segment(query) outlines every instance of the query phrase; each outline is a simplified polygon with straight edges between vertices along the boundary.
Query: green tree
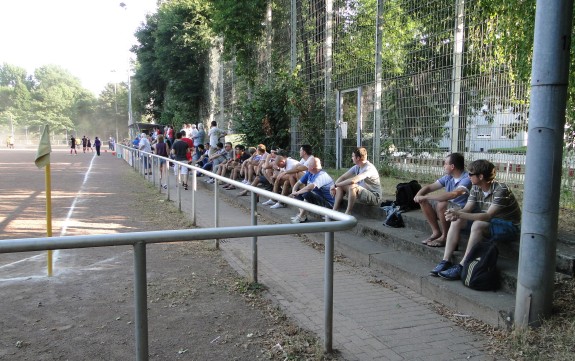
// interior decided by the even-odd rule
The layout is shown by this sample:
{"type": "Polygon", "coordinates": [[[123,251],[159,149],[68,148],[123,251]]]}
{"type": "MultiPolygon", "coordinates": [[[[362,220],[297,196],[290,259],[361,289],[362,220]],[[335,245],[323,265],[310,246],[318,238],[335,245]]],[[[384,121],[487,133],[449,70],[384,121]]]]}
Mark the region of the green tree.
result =
{"type": "Polygon", "coordinates": [[[210,3],[199,0],[172,0],[163,3],[160,7],[157,14],[148,18],[145,26],[138,30],[136,35],[142,44],[134,50],[138,57],[139,65],[136,69],[136,78],[140,84],[141,89],[148,90],[151,107],[149,111],[160,115],[161,122],[165,124],[172,123],[178,126],[191,120],[199,118],[199,111],[202,98],[206,68],[208,63],[208,53],[213,37],[209,24],[210,14],[210,3]],[[153,102],[158,99],[158,103],[153,102]]]}
{"type": "Polygon", "coordinates": [[[225,60],[235,60],[236,68],[237,73],[241,76],[245,76],[248,82],[253,82],[256,76],[258,56],[258,48],[261,43],[263,34],[267,0],[210,0],[213,8],[213,13],[211,25],[213,30],[223,40],[223,52],[225,60]]]}

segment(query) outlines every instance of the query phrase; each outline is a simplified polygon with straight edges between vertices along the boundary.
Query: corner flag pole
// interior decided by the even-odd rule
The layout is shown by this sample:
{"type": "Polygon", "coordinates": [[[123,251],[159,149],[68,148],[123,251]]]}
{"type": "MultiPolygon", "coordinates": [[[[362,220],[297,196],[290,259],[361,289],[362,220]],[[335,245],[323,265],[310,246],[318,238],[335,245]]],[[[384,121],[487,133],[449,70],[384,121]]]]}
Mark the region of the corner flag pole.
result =
{"type": "MultiPolygon", "coordinates": [[[[49,125],[46,125],[43,130],[35,160],[35,165],[39,168],[45,167],[46,208],[47,237],[52,237],[51,200],[51,180],[50,159],[51,147],[49,135],[49,125]]],[[[52,250],[48,250],[47,259],[47,268],[48,276],[51,277],[53,268],[52,259],[52,250]]]]}

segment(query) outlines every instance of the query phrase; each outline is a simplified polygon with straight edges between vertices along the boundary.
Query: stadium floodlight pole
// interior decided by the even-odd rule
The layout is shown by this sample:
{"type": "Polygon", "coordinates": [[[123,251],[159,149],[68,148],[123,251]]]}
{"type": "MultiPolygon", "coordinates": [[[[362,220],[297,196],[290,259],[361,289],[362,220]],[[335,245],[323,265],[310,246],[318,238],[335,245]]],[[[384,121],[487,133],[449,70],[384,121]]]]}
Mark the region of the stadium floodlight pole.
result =
{"type": "MultiPolygon", "coordinates": [[[[115,75],[114,80],[114,94],[115,100],[114,98],[115,106],[115,112],[114,116],[115,122],[115,131],[116,135],[115,142],[116,144],[119,140],[118,123],[118,111],[117,92],[117,79],[115,75]]],[[[115,69],[114,69],[110,71],[113,73],[117,73],[115,69]]]]}
{"type": "MultiPolygon", "coordinates": [[[[133,125],[132,107],[131,80],[131,65],[130,58],[128,55],[128,67],[127,71],[128,79],[127,85],[128,87],[128,123],[129,133],[132,133],[134,128],[133,125]]],[[[123,2],[122,1],[119,5],[125,10],[127,11],[127,4],[123,2]]],[[[129,134],[131,139],[133,138],[132,134],[129,134]]]]}

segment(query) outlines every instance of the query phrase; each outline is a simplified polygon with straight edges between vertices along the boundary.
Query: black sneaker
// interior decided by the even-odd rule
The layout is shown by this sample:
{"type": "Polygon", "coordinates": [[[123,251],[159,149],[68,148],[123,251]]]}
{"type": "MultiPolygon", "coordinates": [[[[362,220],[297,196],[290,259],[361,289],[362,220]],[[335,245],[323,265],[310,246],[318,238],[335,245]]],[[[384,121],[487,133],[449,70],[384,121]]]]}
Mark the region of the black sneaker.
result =
{"type": "Polygon", "coordinates": [[[444,271],[440,272],[439,271],[439,276],[445,279],[450,280],[458,280],[461,278],[461,274],[463,266],[461,264],[457,264],[444,271]]]}
{"type": "Polygon", "coordinates": [[[433,277],[438,277],[440,272],[444,271],[448,269],[452,266],[452,263],[450,261],[446,260],[442,260],[431,272],[430,270],[430,275],[435,276],[433,277]]]}
{"type": "Polygon", "coordinates": [[[184,190],[188,190],[188,185],[186,184],[183,185],[184,189],[184,190]]]}

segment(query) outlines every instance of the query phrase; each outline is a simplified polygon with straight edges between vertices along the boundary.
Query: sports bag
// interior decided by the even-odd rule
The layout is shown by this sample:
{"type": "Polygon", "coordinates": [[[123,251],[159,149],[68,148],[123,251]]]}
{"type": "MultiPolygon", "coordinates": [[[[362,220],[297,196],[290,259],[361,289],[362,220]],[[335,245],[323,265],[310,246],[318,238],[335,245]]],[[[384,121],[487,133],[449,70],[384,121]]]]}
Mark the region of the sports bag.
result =
{"type": "Polygon", "coordinates": [[[418,191],[422,188],[420,184],[415,180],[409,182],[401,183],[397,184],[396,189],[396,199],[395,204],[399,207],[401,211],[406,211],[420,208],[420,205],[413,200],[418,191]]]}
{"type": "Polygon", "coordinates": [[[498,255],[498,249],[495,242],[491,240],[489,241],[479,242],[478,244],[474,245],[463,265],[461,277],[463,284],[471,289],[480,290],[496,290],[499,286],[499,274],[496,267],[498,255]]]}

